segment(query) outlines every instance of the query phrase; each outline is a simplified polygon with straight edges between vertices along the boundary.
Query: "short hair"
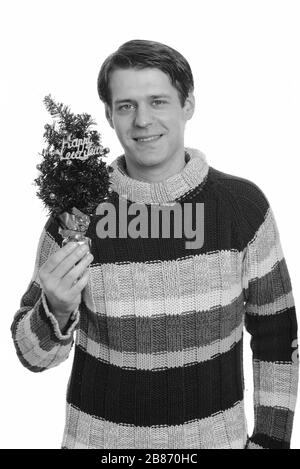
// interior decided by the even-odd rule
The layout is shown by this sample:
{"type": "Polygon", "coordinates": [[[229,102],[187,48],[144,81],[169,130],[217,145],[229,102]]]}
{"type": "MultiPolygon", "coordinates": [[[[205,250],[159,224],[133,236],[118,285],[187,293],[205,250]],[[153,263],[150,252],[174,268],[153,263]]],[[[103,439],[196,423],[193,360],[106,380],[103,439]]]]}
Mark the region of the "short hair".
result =
{"type": "Polygon", "coordinates": [[[124,69],[133,68],[137,69],[152,68],[156,68],[167,74],[172,84],[177,90],[182,108],[183,107],[189,92],[194,90],[194,82],[192,72],[189,64],[185,57],[176,50],[164,44],[154,41],[136,39],[124,43],[114,52],[107,57],[103,63],[99,72],[97,82],[97,89],[101,101],[112,108],[112,100],[111,91],[109,85],[110,73],[119,68],[124,69]]]}

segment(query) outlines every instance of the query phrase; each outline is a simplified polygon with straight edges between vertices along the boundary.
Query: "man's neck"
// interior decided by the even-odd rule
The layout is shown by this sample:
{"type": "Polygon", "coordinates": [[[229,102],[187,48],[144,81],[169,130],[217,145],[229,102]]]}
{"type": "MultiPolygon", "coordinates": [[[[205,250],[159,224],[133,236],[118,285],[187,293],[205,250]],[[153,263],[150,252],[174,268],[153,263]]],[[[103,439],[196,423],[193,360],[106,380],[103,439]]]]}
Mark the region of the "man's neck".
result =
{"type": "Polygon", "coordinates": [[[143,167],[130,164],[132,163],[125,157],[125,170],[128,176],[133,179],[141,181],[150,183],[155,182],[160,182],[165,180],[172,176],[181,172],[185,166],[188,160],[186,157],[185,151],[183,150],[182,158],[177,161],[170,167],[170,164],[164,168],[159,167],[161,166],[143,167]]]}

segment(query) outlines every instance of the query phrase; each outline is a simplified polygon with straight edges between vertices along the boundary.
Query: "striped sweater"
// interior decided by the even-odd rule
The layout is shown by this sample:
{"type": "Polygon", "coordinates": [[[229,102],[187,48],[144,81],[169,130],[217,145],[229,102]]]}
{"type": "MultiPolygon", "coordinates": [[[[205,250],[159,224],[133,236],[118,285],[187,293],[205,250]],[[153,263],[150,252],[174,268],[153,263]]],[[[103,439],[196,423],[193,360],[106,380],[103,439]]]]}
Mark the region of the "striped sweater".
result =
{"type": "MultiPolygon", "coordinates": [[[[50,216],[43,229],[37,251],[34,273],[13,320],[11,331],[17,354],[22,364],[33,372],[39,372],[58,365],[68,358],[73,343],[75,348],[73,365],[66,396],[66,419],[61,448],[111,448],[289,449],[298,385],[297,322],[291,283],[272,209],[261,189],[251,181],[222,172],[208,165],[206,156],[197,149],[186,148],[186,165],[181,172],[161,182],[149,183],[132,179],[127,174],[124,154],[113,160],[109,200],[118,214],[121,198],[128,208],[135,203],[143,204],[149,212],[154,205],[162,207],[174,201],[184,210],[185,204],[204,204],[203,245],[187,249],[185,232],[178,238],[170,229],[170,236],[164,238],[160,227],[159,236],[121,237],[117,236],[99,237],[98,224],[103,217],[98,210],[93,214],[87,234],[92,240],[93,263],[89,266],[90,275],[79,306],[74,312],[66,329],[62,333],[54,316],[48,308],[47,299],[40,285],[38,273],[40,266],[63,245],[56,221],[50,216]],[[249,433],[244,408],[243,327],[251,334],[254,389],[253,401],[255,419],[253,433],[249,433]]],[[[128,224],[134,218],[128,210],[128,224]]]]}

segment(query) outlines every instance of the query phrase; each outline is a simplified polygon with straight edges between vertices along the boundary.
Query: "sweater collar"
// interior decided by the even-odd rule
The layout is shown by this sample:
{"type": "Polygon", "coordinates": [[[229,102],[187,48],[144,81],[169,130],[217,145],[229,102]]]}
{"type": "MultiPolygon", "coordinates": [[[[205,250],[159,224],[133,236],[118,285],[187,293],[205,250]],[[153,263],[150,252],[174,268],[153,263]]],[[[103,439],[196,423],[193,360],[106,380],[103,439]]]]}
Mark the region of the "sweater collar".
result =
{"type": "Polygon", "coordinates": [[[126,172],[126,164],[125,155],[118,156],[110,165],[114,170],[110,175],[110,188],[121,196],[134,202],[147,204],[156,203],[165,203],[173,201],[194,189],[206,178],[209,168],[206,157],[201,151],[194,148],[185,147],[185,153],[186,165],[180,172],[170,177],[163,181],[150,183],[134,179],[128,176],[126,172]]]}

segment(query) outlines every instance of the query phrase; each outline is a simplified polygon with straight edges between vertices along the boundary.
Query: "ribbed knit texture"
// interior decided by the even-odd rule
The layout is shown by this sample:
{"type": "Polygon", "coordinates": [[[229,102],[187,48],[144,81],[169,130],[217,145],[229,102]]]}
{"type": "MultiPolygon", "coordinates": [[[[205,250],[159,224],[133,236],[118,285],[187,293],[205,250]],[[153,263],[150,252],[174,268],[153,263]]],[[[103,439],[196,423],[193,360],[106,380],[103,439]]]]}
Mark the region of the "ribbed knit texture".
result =
{"type": "MultiPolygon", "coordinates": [[[[87,234],[92,240],[93,261],[90,267],[90,278],[65,335],[60,331],[57,321],[50,311],[38,277],[39,268],[49,256],[60,248],[62,241],[57,224],[50,216],[40,237],[33,276],[21,300],[20,309],[16,312],[11,329],[17,353],[23,365],[32,371],[39,372],[58,365],[67,358],[75,340],[75,355],[67,392],[66,421],[61,448],[242,449],[284,449],[290,446],[298,383],[297,322],[291,283],[272,209],[262,190],[251,181],[224,173],[208,165],[205,155],[197,149],[186,148],[187,164],[180,173],[162,182],[150,183],[134,180],[127,175],[124,155],[119,156],[113,163],[111,202],[118,209],[120,196],[129,208],[133,202],[145,203],[149,214],[152,204],[166,204],[176,201],[184,209],[184,203],[204,203],[204,245],[198,249],[186,249],[187,237],[176,238],[170,229],[170,238],[162,238],[141,237],[136,239],[113,237],[101,239],[97,236],[97,223],[104,216],[94,213],[87,234]],[[251,335],[253,362],[255,424],[253,433],[249,436],[244,408],[243,343],[244,326],[251,335]]],[[[128,215],[128,223],[137,215],[128,215]]]]}

